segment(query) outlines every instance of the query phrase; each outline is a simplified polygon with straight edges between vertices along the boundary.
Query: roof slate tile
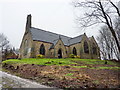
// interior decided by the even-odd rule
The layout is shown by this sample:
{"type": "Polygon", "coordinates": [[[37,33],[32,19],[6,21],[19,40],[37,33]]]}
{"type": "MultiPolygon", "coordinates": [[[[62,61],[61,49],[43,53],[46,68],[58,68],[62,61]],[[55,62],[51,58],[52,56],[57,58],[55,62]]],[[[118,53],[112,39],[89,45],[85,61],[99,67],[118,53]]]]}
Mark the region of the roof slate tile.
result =
{"type": "Polygon", "coordinates": [[[54,33],[40,29],[32,27],[31,26],[30,31],[32,35],[32,39],[34,40],[47,42],[52,43],[55,45],[55,42],[60,39],[58,38],[60,37],[64,44],[65,45],[70,46],[68,45],[74,44],[80,42],[81,42],[83,35],[78,36],[73,38],[69,37],[59,34],[54,33]]]}

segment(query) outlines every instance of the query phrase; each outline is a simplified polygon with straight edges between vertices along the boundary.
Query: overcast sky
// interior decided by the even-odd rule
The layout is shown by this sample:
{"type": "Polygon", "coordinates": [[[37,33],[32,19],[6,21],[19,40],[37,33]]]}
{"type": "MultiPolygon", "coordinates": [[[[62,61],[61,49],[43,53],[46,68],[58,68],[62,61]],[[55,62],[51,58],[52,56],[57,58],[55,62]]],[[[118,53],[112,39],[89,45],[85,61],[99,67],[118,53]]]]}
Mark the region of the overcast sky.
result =
{"type": "MultiPolygon", "coordinates": [[[[31,14],[32,16],[32,27],[34,27],[49,31],[56,33],[61,34],[72,37],[77,36],[86,32],[88,36],[97,35],[97,30],[100,28],[90,28],[89,30],[83,31],[81,31],[80,27],[78,30],[77,25],[75,22],[76,15],[75,13],[75,9],[72,4],[71,4],[73,0],[4,0],[0,1],[0,33],[4,33],[8,38],[9,39],[11,44],[17,48],[19,48],[25,30],[26,18],[28,14],[31,14]]],[[[81,12],[82,14],[82,11],[81,12]]]]}

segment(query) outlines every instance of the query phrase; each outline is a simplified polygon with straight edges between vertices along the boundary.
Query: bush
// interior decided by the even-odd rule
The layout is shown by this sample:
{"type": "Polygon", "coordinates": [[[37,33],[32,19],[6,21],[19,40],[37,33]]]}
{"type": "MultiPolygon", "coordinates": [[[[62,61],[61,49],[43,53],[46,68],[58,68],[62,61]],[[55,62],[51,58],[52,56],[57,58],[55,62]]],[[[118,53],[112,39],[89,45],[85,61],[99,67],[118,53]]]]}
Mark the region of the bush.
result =
{"type": "Polygon", "coordinates": [[[77,56],[73,56],[76,58],[80,58],[80,56],[78,54],[77,56]]]}
{"type": "Polygon", "coordinates": [[[75,58],[75,55],[74,54],[70,54],[69,57],[71,58],[75,58]]]}
{"type": "Polygon", "coordinates": [[[44,55],[40,54],[36,55],[36,58],[44,58],[44,55]]]}
{"type": "Polygon", "coordinates": [[[72,58],[80,58],[80,56],[78,55],[70,54],[69,57],[72,58]]]}

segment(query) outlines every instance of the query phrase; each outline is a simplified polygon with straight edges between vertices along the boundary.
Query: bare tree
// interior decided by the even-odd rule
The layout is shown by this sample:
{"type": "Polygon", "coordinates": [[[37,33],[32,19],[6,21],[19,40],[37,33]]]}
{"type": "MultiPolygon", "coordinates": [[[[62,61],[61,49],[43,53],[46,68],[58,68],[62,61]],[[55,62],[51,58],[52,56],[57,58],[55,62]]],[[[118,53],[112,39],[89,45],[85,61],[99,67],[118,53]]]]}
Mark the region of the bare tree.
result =
{"type": "Polygon", "coordinates": [[[114,20],[113,16],[116,17],[114,16],[120,17],[120,12],[118,7],[110,0],[105,0],[107,1],[101,0],[87,0],[83,2],[79,1],[74,2],[75,7],[79,7],[86,8],[84,15],[84,17],[83,17],[79,19],[78,19],[80,23],[82,26],[83,27],[87,27],[100,23],[106,24],[109,29],[107,30],[110,30],[111,34],[113,37],[115,41],[118,48],[119,54],[120,52],[120,47],[118,39],[115,31],[113,25],[113,21],[114,23],[113,18],[114,20]]]}
{"type": "Polygon", "coordinates": [[[9,42],[7,38],[4,34],[0,33],[0,50],[2,55],[0,56],[4,56],[6,49],[7,51],[10,47],[10,46],[9,42]]]}
{"type": "Polygon", "coordinates": [[[100,49],[103,59],[110,59],[108,60],[113,59],[115,59],[115,56],[119,61],[120,57],[120,53],[118,52],[118,48],[115,46],[117,46],[115,41],[112,35],[111,36],[111,32],[107,29],[110,29],[105,26],[103,27],[102,27],[100,31],[100,36],[99,34],[98,38],[100,49]]]}
{"type": "Polygon", "coordinates": [[[9,47],[9,42],[7,38],[4,34],[0,34],[0,48],[3,50],[9,47]]]}
{"type": "Polygon", "coordinates": [[[120,44],[120,17],[116,17],[114,25],[115,31],[117,35],[119,42],[120,44]]]}

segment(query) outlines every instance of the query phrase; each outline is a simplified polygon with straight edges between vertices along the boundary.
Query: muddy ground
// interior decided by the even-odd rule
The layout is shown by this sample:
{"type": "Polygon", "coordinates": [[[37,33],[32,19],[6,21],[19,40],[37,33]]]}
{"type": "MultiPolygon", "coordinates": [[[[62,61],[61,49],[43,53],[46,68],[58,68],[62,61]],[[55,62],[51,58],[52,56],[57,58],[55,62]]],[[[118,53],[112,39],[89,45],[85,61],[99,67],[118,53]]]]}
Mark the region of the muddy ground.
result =
{"type": "MultiPolygon", "coordinates": [[[[22,65],[11,65],[5,64],[4,63],[3,68],[10,71],[10,73],[15,74],[21,77],[34,80],[41,83],[41,84],[45,85],[52,86],[64,89],[65,88],[77,89],[89,88],[120,88],[120,69],[98,69],[80,68],[76,68],[69,66],[62,66],[54,65],[50,66],[42,65],[26,64],[22,65]]],[[[111,67],[111,65],[103,65],[106,66],[111,67]]],[[[95,65],[96,67],[101,65],[95,65]]],[[[102,64],[101,66],[103,66],[102,64]]]]}

